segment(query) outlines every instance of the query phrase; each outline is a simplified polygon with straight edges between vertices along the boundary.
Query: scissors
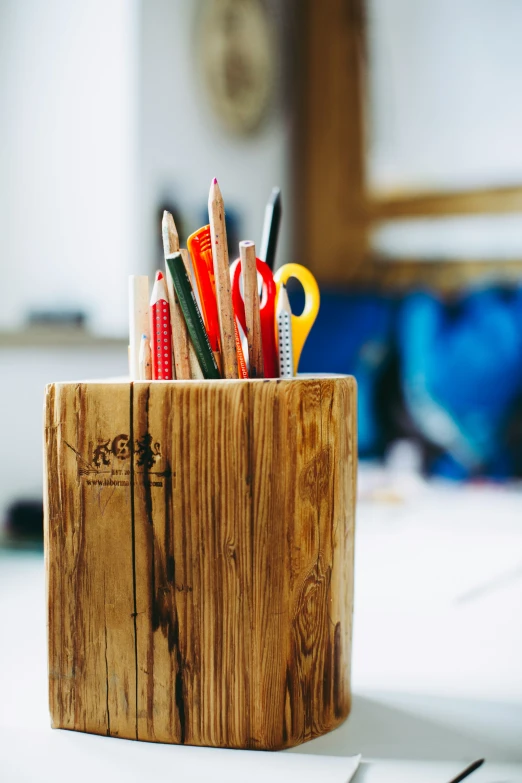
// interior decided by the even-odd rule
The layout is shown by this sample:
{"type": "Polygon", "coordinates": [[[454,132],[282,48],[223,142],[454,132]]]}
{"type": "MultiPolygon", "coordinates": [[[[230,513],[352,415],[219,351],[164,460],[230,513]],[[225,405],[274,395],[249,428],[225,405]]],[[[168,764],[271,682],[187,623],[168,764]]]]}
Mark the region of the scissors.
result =
{"type": "Polygon", "coordinates": [[[289,263],[280,267],[274,274],[274,280],[276,287],[276,296],[278,296],[281,285],[285,285],[290,278],[295,278],[301,283],[305,296],[304,308],[301,315],[291,315],[294,374],[296,376],[300,358],[305,342],[318,314],[320,302],[320,294],[318,285],[312,273],[304,266],[294,263],[289,263]]]}
{"type": "MultiPolygon", "coordinates": [[[[274,378],[279,376],[278,367],[276,340],[274,327],[275,319],[275,307],[276,287],[273,274],[267,264],[257,257],[256,264],[257,270],[263,281],[262,294],[260,300],[261,337],[263,353],[264,374],[266,378],[274,378]]],[[[244,303],[241,290],[241,263],[239,258],[231,265],[232,293],[232,301],[235,314],[244,333],[247,331],[244,303]]]]}

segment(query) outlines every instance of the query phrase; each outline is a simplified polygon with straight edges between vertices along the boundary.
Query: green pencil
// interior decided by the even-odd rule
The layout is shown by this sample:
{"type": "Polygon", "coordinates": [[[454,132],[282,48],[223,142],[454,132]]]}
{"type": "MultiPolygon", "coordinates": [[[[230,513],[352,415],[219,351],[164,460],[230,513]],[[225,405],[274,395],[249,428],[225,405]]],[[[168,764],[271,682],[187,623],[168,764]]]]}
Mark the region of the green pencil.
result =
{"type": "Polygon", "coordinates": [[[186,323],[190,339],[193,345],[203,374],[206,379],[220,379],[221,375],[213,353],[199,308],[196,301],[190,280],[187,274],[181,253],[177,252],[166,257],[165,260],[168,271],[171,276],[179,303],[186,323]]]}

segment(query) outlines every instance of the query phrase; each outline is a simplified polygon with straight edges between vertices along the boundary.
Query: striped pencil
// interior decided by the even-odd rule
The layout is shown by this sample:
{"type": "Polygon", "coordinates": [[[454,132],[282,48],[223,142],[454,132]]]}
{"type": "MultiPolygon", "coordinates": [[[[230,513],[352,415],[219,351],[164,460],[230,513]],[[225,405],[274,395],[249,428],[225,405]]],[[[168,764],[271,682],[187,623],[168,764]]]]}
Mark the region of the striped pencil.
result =
{"type": "Polygon", "coordinates": [[[293,357],[292,334],[292,313],[285,284],[281,284],[279,291],[276,312],[277,331],[278,339],[279,373],[280,378],[288,378],[293,377],[294,362],[293,357]]]}
{"type": "Polygon", "coordinates": [[[157,271],[150,302],[151,357],[152,361],[152,380],[173,380],[172,350],[171,345],[172,340],[171,329],[170,310],[164,276],[162,272],[157,271]]]}
{"type": "MultiPolygon", "coordinates": [[[[191,379],[191,371],[189,351],[189,341],[185,323],[167,266],[166,267],[166,281],[168,297],[170,308],[172,336],[172,348],[175,371],[172,375],[181,380],[191,379]]],[[[164,211],[162,222],[162,234],[164,253],[165,258],[171,254],[179,251],[180,247],[178,234],[173,217],[168,211],[164,211]]]]}

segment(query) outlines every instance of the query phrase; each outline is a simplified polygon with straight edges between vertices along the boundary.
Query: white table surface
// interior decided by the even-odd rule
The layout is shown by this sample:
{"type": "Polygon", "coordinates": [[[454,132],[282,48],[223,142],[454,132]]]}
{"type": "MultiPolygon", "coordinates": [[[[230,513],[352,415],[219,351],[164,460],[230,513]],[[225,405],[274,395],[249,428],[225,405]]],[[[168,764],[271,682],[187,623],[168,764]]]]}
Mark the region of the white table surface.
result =
{"type": "MultiPolygon", "coordinates": [[[[340,729],[286,753],[297,753],[320,782],[328,780],[320,771],[326,755],[341,770],[344,757],[362,753],[364,759],[354,780],[358,783],[446,783],[472,760],[485,756],[487,763],[469,778],[470,783],[522,783],[522,491],[491,488],[419,487],[404,503],[380,504],[363,501],[359,503],[356,548],[356,591],[353,660],[353,712],[340,729]]],[[[0,641],[0,782],[11,783],[70,780],[73,768],[75,783],[118,779],[154,783],[195,781],[194,765],[211,770],[206,780],[236,780],[229,770],[250,765],[246,779],[259,780],[266,754],[251,753],[229,757],[233,752],[129,742],[49,729],[47,700],[44,591],[44,570],[41,555],[0,552],[0,609],[3,632],[0,641]]],[[[270,754],[269,766],[284,764],[280,754],[270,754]]],[[[274,773],[265,774],[274,783],[274,773]]]]}

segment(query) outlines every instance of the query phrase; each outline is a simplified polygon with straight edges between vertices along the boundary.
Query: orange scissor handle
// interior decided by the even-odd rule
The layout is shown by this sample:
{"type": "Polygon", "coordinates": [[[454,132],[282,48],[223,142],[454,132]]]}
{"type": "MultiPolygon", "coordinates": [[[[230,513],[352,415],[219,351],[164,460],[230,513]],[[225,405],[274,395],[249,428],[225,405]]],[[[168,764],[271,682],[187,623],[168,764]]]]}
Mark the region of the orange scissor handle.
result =
{"type": "Polygon", "coordinates": [[[192,260],[206,329],[213,352],[220,351],[220,339],[219,322],[212,257],[210,226],[208,225],[199,229],[188,237],[187,244],[192,260]]]}

